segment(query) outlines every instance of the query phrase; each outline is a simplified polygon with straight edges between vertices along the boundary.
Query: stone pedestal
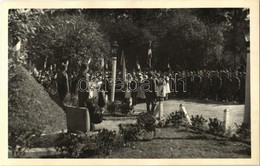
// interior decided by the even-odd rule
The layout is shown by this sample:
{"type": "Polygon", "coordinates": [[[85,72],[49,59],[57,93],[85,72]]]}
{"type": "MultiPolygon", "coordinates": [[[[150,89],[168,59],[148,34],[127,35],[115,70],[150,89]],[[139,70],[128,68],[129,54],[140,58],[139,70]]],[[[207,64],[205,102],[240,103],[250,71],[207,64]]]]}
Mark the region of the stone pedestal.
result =
{"type": "Polygon", "coordinates": [[[80,107],[66,106],[66,114],[67,126],[68,132],[76,132],[77,130],[85,132],[89,132],[90,130],[90,117],[88,109],[84,107],[80,107]]]}

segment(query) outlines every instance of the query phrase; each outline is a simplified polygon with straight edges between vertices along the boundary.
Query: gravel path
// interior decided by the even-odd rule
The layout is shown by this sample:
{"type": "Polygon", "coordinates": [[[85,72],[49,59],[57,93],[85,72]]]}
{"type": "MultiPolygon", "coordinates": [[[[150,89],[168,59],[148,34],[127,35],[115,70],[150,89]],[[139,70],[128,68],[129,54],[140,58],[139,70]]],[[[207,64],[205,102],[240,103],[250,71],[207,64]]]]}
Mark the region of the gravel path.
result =
{"type": "MultiPolygon", "coordinates": [[[[168,100],[164,101],[164,115],[168,114],[175,111],[180,109],[179,108],[179,107],[181,103],[186,109],[189,115],[202,115],[205,119],[212,118],[217,118],[222,121],[223,121],[224,112],[224,108],[229,110],[230,119],[230,123],[231,129],[236,129],[236,127],[234,123],[241,124],[243,120],[244,106],[243,104],[234,104],[218,103],[209,101],[203,103],[202,101],[196,100],[178,100],[170,99],[172,100],[168,100]]],[[[132,116],[130,117],[123,117],[107,118],[100,124],[95,125],[97,129],[108,128],[106,129],[118,131],[118,125],[121,123],[135,123],[136,119],[132,116]]],[[[136,115],[141,112],[145,112],[146,107],[146,103],[141,103],[135,106],[135,111],[132,115],[136,115]]]]}

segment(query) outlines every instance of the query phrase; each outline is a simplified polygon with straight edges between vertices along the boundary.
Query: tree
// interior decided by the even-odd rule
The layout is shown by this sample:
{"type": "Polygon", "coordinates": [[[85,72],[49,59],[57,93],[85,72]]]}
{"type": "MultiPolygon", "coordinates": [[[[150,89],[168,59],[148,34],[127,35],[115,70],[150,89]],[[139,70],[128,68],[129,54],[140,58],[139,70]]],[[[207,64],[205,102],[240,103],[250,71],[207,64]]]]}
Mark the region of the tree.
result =
{"type": "Polygon", "coordinates": [[[89,60],[91,58],[92,60],[90,66],[93,70],[98,70],[102,67],[100,65],[99,58],[102,56],[106,57],[110,49],[108,41],[104,39],[103,35],[98,31],[99,25],[95,22],[90,21],[85,19],[84,15],[81,14],[77,15],[69,15],[69,14],[54,16],[45,14],[41,18],[39,24],[37,28],[34,36],[31,36],[28,42],[30,57],[39,69],[43,69],[44,67],[42,62],[47,60],[47,68],[51,64],[56,64],[58,67],[63,61],[69,60],[71,69],[75,70],[79,66],[81,62],[89,60]]]}
{"type": "Polygon", "coordinates": [[[164,20],[163,18],[160,25],[164,27],[164,32],[161,32],[162,36],[158,41],[157,58],[158,63],[158,68],[161,66],[166,66],[169,61],[173,68],[177,69],[176,66],[181,66],[182,70],[186,69],[190,69],[194,70],[202,68],[206,68],[209,64],[216,60],[218,60],[220,55],[222,54],[224,41],[223,34],[222,30],[220,26],[210,26],[201,21],[196,15],[194,15],[192,10],[187,10],[180,9],[178,10],[168,10],[163,13],[164,20]]]}

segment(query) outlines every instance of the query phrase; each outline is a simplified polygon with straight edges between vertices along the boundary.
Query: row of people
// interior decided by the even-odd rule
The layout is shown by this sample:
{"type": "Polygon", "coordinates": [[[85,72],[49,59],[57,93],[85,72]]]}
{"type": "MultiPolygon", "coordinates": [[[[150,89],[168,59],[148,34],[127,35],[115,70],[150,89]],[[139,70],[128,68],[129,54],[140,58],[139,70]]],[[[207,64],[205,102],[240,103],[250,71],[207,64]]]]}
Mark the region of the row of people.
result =
{"type": "MultiPolygon", "coordinates": [[[[211,99],[225,102],[230,101],[243,103],[245,99],[245,72],[230,72],[225,70],[219,71],[204,71],[163,72],[165,73],[153,71],[151,77],[157,84],[159,80],[164,80],[164,85],[162,91],[165,97],[165,99],[174,97],[181,98],[195,98],[207,100],[211,99]]],[[[128,100],[129,96],[132,103],[134,105],[146,99],[145,92],[140,88],[148,78],[149,72],[140,72],[136,73],[132,72],[127,74],[125,79],[123,81],[120,73],[117,74],[116,87],[116,93],[115,95],[116,99],[124,99],[128,100]],[[127,86],[130,90],[124,92],[127,86]]],[[[89,85],[88,83],[89,98],[97,97],[101,86],[105,92],[107,99],[105,100],[109,100],[111,87],[111,73],[107,72],[103,74],[100,72],[90,74],[87,72],[86,74],[88,78],[89,85]]],[[[36,76],[41,83],[46,84],[46,86],[54,85],[55,80],[60,80],[61,84],[67,86],[66,95],[69,91],[72,95],[76,95],[76,93],[78,82],[78,74],[75,72],[69,76],[67,76],[67,81],[59,78],[57,74],[44,74],[39,72],[36,76]]],[[[64,65],[60,73],[65,73],[62,75],[66,75],[66,70],[64,65]]],[[[60,86],[56,83],[57,91],[64,91],[59,89],[60,86]]],[[[157,88],[156,90],[157,94],[159,92],[157,88]]],[[[65,89],[64,87],[60,89],[65,89]]]]}
{"type": "MultiPolygon", "coordinates": [[[[243,103],[245,99],[245,73],[241,72],[217,71],[211,71],[195,72],[192,71],[188,72],[167,72],[163,73],[155,72],[152,77],[157,83],[159,79],[164,79],[163,93],[166,99],[170,97],[185,98],[194,98],[206,100],[210,99],[218,101],[229,102],[239,102],[243,103]]],[[[131,89],[137,86],[140,87],[145,81],[148,77],[147,73],[136,73],[131,74],[129,73],[131,89]]],[[[139,100],[145,99],[145,94],[141,88],[137,88],[137,91],[131,91],[134,105],[139,100]]],[[[122,89],[122,82],[119,78],[116,85],[119,90],[122,89]]],[[[119,91],[118,94],[119,98],[123,98],[123,94],[119,91]]]]}

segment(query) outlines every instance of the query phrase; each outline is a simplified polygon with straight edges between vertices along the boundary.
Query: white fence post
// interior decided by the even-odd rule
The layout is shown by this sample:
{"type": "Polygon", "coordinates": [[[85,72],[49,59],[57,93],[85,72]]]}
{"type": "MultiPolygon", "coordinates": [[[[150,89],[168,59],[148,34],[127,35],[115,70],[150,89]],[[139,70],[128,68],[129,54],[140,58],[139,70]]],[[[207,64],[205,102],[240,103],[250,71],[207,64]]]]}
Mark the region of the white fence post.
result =
{"type": "Polygon", "coordinates": [[[223,118],[224,124],[224,128],[225,132],[228,130],[229,126],[229,111],[230,110],[226,109],[224,111],[224,118],[223,116],[224,120],[223,118]]]}
{"type": "Polygon", "coordinates": [[[163,99],[159,101],[159,119],[161,120],[163,116],[163,99]]]}
{"type": "Polygon", "coordinates": [[[183,111],[184,114],[186,119],[187,119],[187,120],[190,126],[191,125],[192,125],[190,118],[186,109],[181,103],[180,106],[180,110],[183,111]]]}

